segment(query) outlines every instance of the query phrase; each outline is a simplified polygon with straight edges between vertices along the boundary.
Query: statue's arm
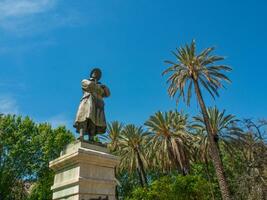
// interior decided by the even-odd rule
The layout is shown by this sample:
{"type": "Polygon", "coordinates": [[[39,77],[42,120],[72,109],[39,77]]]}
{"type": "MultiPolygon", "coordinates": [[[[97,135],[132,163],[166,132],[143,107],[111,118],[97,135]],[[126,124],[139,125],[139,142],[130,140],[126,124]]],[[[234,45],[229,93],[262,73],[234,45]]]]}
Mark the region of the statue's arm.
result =
{"type": "Polygon", "coordinates": [[[101,86],[104,91],[104,93],[103,97],[109,97],[111,95],[110,91],[108,87],[104,85],[101,86]]]}
{"type": "Polygon", "coordinates": [[[83,80],[82,81],[82,88],[83,90],[88,92],[92,91],[95,86],[95,83],[92,81],[85,79],[83,80]]]}

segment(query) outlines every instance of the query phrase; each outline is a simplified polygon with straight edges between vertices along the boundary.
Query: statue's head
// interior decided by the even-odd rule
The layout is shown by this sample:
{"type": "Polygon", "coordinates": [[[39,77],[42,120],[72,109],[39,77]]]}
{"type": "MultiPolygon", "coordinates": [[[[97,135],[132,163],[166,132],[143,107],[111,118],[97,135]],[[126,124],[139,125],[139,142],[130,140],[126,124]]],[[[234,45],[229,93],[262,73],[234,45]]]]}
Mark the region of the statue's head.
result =
{"type": "Polygon", "coordinates": [[[91,71],[90,76],[90,78],[96,79],[98,81],[101,79],[102,73],[100,69],[99,68],[95,68],[91,71]]]}

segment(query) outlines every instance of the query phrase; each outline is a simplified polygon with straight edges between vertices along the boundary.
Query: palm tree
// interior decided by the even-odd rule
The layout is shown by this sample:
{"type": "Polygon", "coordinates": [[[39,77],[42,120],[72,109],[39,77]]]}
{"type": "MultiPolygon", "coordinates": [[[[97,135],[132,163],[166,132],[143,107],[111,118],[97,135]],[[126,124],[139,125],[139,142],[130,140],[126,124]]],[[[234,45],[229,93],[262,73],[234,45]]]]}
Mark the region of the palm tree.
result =
{"type": "Polygon", "coordinates": [[[130,124],[125,126],[119,139],[117,151],[120,156],[121,160],[120,167],[121,170],[125,169],[129,171],[130,173],[136,170],[139,176],[141,186],[143,187],[147,185],[148,183],[146,174],[145,169],[147,165],[147,160],[146,162],[144,147],[145,149],[145,140],[148,135],[148,133],[143,131],[142,127],[137,127],[134,125],[130,124]]]}
{"type": "MultiPolygon", "coordinates": [[[[120,152],[118,150],[119,146],[119,143],[120,137],[122,133],[123,127],[124,127],[123,124],[117,121],[112,121],[114,122],[109,123],[107,127],[107,135],[99,135],[99,138],[107,143],[107,146],[110,151],[111,152],[115,154],[120,152]]],[[[119,180],[116,179],[117,184],[116,186],[115,193],[116,199],[119,199],[118,194],[119,194],[118,189],[118,185],[121,185],[119,181],[119,180]]],[[[115,176],[116,177],[119,175],[117,174],[118,170],[116,166],[114,170],[115,176]]]]}
{"type": "MultiPolygon", "coordinates": [[[[208,108],[207,112],[208,112],[209,119],[213,132],[216,144],[220,151],[220,145],[226,151],[234,158],[234,152],[236,152],[236,145],[240,144],[243,139],[243,131],[237,125],[238,120],[234,117],[236,116],[230,114],[226,115],[224,109],[221,113],[216,107],[212,108],[208,108]]],[[[199,160],[205,164],[205,168],[209,181],[211,177],[209,168],[210,152],[210,143],[208,137],[204,120],[202,115],[198,115],[194,117],[194,124],[192,124],[192,128],[194,128],[197,134],[198,140],[197,156],[199,160]]]]}
{"type": "Polygon", "coordinates": [[[187,127],[187,115],[185,115],[176,111],[170,111],[165,113],[159,112],[155,113],[155,115],[151,116],[145,124],[148,128],[152,134],[150,142],[150,153],[153,155],[149,156],[154,158],[154,165],[157,164],[163,169],[163,172],[170,171],[173,167],[180,171],[185,175],[189,172],[189,142],[192,141],[192,135],[188,134],[187,127]]]}
{"type": "Polygon", "coordinates": [[[227,182],[224,173],[223,165],[220,157],[219,150],[216,144],[212,127],[211,126],[205,103],[203,97],[202,93],[202,89],[207,90],[212,97],[219,96],[218,89],[223,87],[222,81],[231,82],[229,78],[221,72],[224,71],[231,71],[231,68],[223,65],[217,65],[216,62],[221,61],[225,58],[219,56],[211,55],[214,48],[208,48],[204,49],[201,53],[197,55],[195,41],[193,40],[191,44],[184,47],[177,49],[173,53],[176,58],[176,62],[170,61],[165,61],[170,65],[163,73],[163,75],[170,74],[167,83],[169,83],[168,93],[172,97],[176,97],[178,102],[181,96],[185,102],[190,106],[190,101],[192,94],[192,88],[194,87],[196,96],[201,109],[209,140],[210,144],[210,149],[211,155],[216,172],[217,177],[219,182],[221,193],[224,200],[228,200],[231,199],[229,190],[227,182]]]}
{"type": "MultiPolygon", "coordinates": [[[[218,149],[220,149],[219,142],[220,140],[220,143],[224,148],[226,150],[231,154],[233,153],[235,148],[233,148],[234,146],[240,142],[240,140],[244,140],[242,132],[242,129],[241,129],[236,125],[239,120],[236,119],[235,116],[230,114],[226,115],[224,109],[221,113],[216,107],[213,108],[208,108],[207,112],[208,114],[210,124],[213,131],[213,136],[218,149]]],[[[202,159],[207,161],[209,156],[210,142],[209,142],[206,128],[204,120],[202,115],[198,115],[194,117],[193,118],[195,123],[191,126],[197,130],[199,138],[199,148],[200,156],[202,159]]]]}
{"type": "Polygon", "coordinates": [[[109,123],[107,128],[108,136],[105,138],[109,141],[108,146],[109,150],[112,152],[116,151],[118,147],[120,136],[122,133],[123,128],[123,124],[117,121],[116,121],[109,123]]]}

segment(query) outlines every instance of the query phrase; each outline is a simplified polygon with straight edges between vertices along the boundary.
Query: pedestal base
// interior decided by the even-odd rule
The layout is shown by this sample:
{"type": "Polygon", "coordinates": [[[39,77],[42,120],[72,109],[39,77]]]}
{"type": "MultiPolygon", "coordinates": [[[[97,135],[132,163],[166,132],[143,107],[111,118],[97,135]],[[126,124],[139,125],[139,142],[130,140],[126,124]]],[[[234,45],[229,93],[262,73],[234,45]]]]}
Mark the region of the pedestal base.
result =
{"type": "Polygon", "coordinates": [[[83,142],[77,141],[72,144],[69,144],[61,153],[60,157],[50,162],[49,167],[55,171],[54,185],[51,188],[53,192],[53,200],[115,200],[115,189],[116,185],[115,176],[115,166],[119,164],[119,158],[108,153],[107,148],[83,142]]]}

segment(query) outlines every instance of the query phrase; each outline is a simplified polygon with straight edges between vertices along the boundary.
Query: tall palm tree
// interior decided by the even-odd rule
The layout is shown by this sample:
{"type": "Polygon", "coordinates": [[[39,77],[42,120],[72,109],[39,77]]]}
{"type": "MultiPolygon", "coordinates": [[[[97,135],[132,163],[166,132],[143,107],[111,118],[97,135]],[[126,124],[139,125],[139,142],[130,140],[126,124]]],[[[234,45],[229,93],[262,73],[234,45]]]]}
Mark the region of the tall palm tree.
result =
{"type": "Polygon", "coordinates": [[[214,48],[207,48],[203,50],[200,54],[197,54],[196,49],[195,40],[190,45],[186,45],[178,49],[173,53],[176,58],[176,62],[170,61],[166,61],[170,66],[162,74],[170,74],[168,81],[169,85],[168,92],[171,97],[177,97],[177,102],[182,97],[185,102],[190,106],[190,101],[192,94],[193,87],[194,87],[196,96],[201,109],[208,136],[210,143],[210,149],[211,155],[216,172],[217,177],[219,182],[221,193],[224,200],[228,200],[231,199],[229,190],[227,182],[224,173],[223,165],[220,157],[219,150],[216,144],[212,127],[211,126],[202,93],[202,88],[209,92],[212,97],[219,96],[218,89],[223,87],[222,81],[231,82],[229,78],[225,75],[224,75],[222,71],[231,71],[231,68],[223,65],[217,65],[216,62],[221,61],[225,58],[219,56],[211,55],[214,48]]]}
{"type": "Polygon", "coordinates": [[[155,161],[154,164],[158,164],[163,170],[163,172],[170,171],[173,167],[185,175],[188,173],[189,169],[189,143],[192,139],[192,135],[188,134],[187,125],[187,115],[185,115],[176,111],[170,111],[165,113],[159,112],[155,113],[155,115],[151,116],[145,124],[148,128],[151,133],[152,133],[150,142],[149,142],[151,150],[150,152],[155,161]]]}
{"type": "MultiPolygon", "coordinates": [[[[225,114],[225,109],[221,113],[216,106],[212,108],[208,108],[207,112],[208,112],[209,119],[213,132],[216,144],[220,151],[220,145],[226,151],[234,158],[234,152],[236,152],[236,145],[239,145],[242,140],[244,140],[242,128],[241,130],[237,125],[238,121],[234,115],[229,114],[225,114]]],[[[194,122],[192,126],[195,130],[197,134],[198,142],[197,155],[198,159],[205,164],[205,168],[209,181],[211,177],[209,168],[210,154],[210,143],[208,137],[204,120],[202,115],[198,115],[194,117],[193,116],[194,122]]]]}
{"type": "Polygon", "coordinates": [[[145,169],[147,165],[147,160],[146,162],[144,147],[145,149],[145,142],[146,138],[148,135],[148,133],[143,131],[142,127],[136,127],[135,125],[129,124],[131,125],[127,125],[123,128],[122,133],[120,136],[117,150],[119,155],[120,155],[121,160],[120,167],[121,170],[125,169],[129,171],[130,172],[134,172],[132,171],[137,170],[138,176],[139,174],[140,183],[142,187],[146,186],[148,183],[146,174],[145,169]]]}

